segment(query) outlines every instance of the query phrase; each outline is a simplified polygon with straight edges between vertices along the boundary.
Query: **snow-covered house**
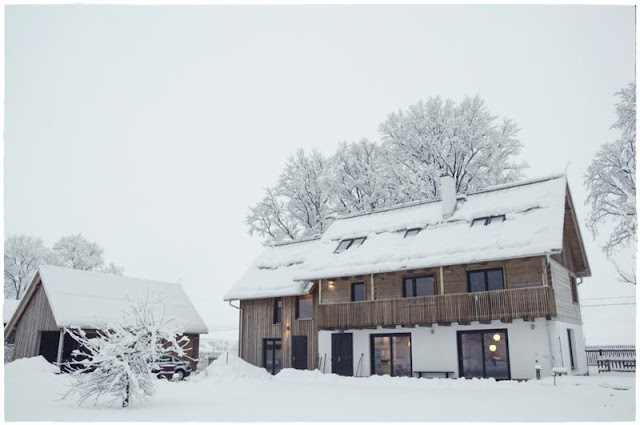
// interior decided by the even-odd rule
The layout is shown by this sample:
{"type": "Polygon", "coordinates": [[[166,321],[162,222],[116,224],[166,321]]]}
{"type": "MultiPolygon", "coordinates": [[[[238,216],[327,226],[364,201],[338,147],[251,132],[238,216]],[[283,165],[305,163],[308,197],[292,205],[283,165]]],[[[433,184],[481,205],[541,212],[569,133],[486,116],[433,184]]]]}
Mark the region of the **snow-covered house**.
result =
{"type": "Polygon", "coordinates": [[[465,377],[493,377],[499,379],[533,379],[537,365],[545,376],[555,367],[564,367],[572,374],[586,374],[587,368],[577,286],[590,271],[566,176],[560,175],[498,186],[463,196],[456,196],[450,176],[441,178],[442,200],[412,203],[364,214],[338,217],[319,238],[269,246],[224,298],[230,301],[238,300],[241,311],[240,350],[242,358],[275,373],[283,367],[313,369],[345,375],[364,376],[375,374],[465,377]]]}
{"type": "Polygon", "coordinates": [[[125,324],[126,312],[133,302],[149,299],[160,302],[163,306],[165,318],[171,318],[183,331],[190,340],[186,347],[188,356],[193,359],[194,367],[199,355],[199,336],[209,331],[180,284],[139,279],[110,274],[85,271],[53,266],[41,266],[22,298],[14,314],[6,325],[4,332],[5,342],[14,341],[14,359],[41,355],[50,362],[61,363],[69,360],[72,352],[77,346],[75,340],[64,332],[64,328],[82,328],[89,334],[98,329],[106,328],[114,324],[125,324]]]}

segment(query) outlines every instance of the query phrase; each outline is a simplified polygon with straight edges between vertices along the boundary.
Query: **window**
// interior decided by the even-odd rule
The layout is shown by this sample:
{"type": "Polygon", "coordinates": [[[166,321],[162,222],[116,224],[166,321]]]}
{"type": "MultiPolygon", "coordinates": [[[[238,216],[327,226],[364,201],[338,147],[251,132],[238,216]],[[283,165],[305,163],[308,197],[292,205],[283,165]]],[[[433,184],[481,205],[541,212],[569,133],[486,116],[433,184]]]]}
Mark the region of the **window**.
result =
{"type": "Polygon", "coordinates": [[[504,222],[506,218],[504,214],[503,215],[489,216],[485,217],[481,217],[473,219],[471,226],[487,225],[504,222]]]}
{"type": "Polygon", "coordinates": [[[280,339],[263,339],[263,367],[269,372],[273,374],[277,374],[282,368],[282,343],[280,339]]]}
{"type": "Polygon", "coordinates": [[[421,228],[413,228],[407,230],[404,237],[406,238],[408,237],[417,235],[421,230],[421,228]]]}
{"type": "Polygon", "coordinates": [[[503,270],[501,269],[491,269],[472,271],[468,271],[468,282],[469,292],[479,292],[504,289],[504,283],[503,270]]]}
{"type": "Polygon", "coordinates": [[[430,296],[435,295],[435,280],[433,276],[423,276],[419,277],[411,277],[403,279],[403,297],[413,297],[430,296]]]}
{"type": "Polygon", "coordinates": [[[365,287],[364,282],[356,282],[351,284],[351,300],[352,302],[359,301],[365,301],[365,287]]]}
{"type": "Polygon", "coordinates": [[[363,244],[366,238],[367,237],[359,237],[357,238],[349,239],[345,239],[340,242],[334,253],[338,254],[349,249],[357,247],[363,244]]]}
{"type": "Polygon", "coordinates": [[[276,324],[280,324],[282,319],[282,298],[275,298],[274,301],[274,310],[273,323],[276,324]]]}
{"type": "Polygon", "coordinates": [[[296,319],[311,319],[313,314],[313,294],[301,296],[297,296],[296,313],[296,319]]]}
{"type": "Polygon", "coordinates": [[[577,286],[576,278],[572,276],[570,276],[570,281],[572,297],[572,301],[575,303],[579,303],[577,286]]]}

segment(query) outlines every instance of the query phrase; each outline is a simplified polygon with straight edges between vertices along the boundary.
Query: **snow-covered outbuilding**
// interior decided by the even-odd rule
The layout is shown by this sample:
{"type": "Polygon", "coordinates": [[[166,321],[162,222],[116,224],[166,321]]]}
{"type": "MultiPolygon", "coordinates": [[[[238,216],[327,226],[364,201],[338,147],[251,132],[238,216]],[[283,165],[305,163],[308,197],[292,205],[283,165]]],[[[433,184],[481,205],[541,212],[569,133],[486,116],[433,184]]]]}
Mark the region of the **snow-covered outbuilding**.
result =
{"type": "Polygon", "coordinates": [[[347,375],[366,376],[372,374],[489,377],[500,379],[528,379],[534,377],[536,364],[542,367],[543,375],[550,375],[552,367],[565,366],[574,374],[587,372],[577,286],[590,270],[566,176],[562,174],[492,187],[466,195],[457,195],[448,176],[441,180],[442,199],[405,204],[368,213],[337,217],[324,233],[318,238],[270,245],[225,296],[226,301],[240,301],[241,317],[240,345],[242,358],[276,373],[282,367],[309,368],[347,375]]]}
{"type": "Polygon", "coordinates": [[[164,309],[165,318],[171,318],[190,340],[186,347],[189,358],[198,359],[199,349],[199,335],[208,332],[207,327],[180,284],[147,280],[47,265],[40,267],[12,316],[5,326],[5,341],[14,341],[14,359],[42,355],[49,361],[59,363],[69,359],[72,351],[76,348],[76,342],[68,335],[64,334],[64,328],[81,328],[89,333],[116,324],[125,324],[126,314],[132,303],[147,300],[161,303],[164,309]]]}

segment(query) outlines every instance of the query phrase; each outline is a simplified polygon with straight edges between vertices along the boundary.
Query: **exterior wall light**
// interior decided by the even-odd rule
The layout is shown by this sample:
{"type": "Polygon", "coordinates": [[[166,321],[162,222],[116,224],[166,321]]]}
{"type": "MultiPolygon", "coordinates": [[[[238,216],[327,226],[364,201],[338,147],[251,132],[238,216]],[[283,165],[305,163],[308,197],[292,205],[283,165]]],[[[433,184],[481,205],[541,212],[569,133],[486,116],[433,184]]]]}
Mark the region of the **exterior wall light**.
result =
{"type": "Polygon", "coordinates": [[[287,332],[290,331],[290,325],[286,325],[286,330],[287,332]]]}
{"type": "Polygon", "coordinates": [[[489,344],[489,349],[491,352],[495,352],[497,350],[497,346],[495,344],[491,344],[490,346],[489,344]]]}
{"type": "Polygon", "coordinates": [[[499,333],[498,335],[497,333],[493,335],[493,340],[497,342],[500,341],[501,337],[499,333]]]}

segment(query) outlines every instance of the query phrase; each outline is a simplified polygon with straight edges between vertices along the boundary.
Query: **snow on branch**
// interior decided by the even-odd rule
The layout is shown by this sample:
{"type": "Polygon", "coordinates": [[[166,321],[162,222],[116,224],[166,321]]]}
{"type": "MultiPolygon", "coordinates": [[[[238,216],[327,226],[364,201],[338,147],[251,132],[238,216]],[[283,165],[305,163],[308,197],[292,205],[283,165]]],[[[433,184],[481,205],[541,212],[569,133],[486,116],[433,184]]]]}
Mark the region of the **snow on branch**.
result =
{"type": "Polygon", "coordinates": [[[65,330],[80,346],[72,355],[74,360],[63,365],[75,378],[73,384],[65,396],[75,397],[79,404],[92,399],[96,405],[99,399],[106,399],[109,405],[121,401],[123,407],[127,407],[132,401],[144,400],[154,394],[157,377],[153,370],[153,364],[162,354],[170,353],[183,357],[187,357],[186,349],[189,339],[182,334],[182,329],[175,325],[175,319],[165,316],[165,305],[158,299],[152,299],[148,293],[145,299],[131,302],[129,310],[125,312],[125,325],[116,324],[97,330],[97,335],[89,335],[83,329],[71,328],[65,330]]]}

